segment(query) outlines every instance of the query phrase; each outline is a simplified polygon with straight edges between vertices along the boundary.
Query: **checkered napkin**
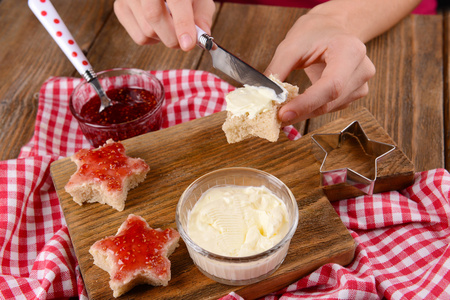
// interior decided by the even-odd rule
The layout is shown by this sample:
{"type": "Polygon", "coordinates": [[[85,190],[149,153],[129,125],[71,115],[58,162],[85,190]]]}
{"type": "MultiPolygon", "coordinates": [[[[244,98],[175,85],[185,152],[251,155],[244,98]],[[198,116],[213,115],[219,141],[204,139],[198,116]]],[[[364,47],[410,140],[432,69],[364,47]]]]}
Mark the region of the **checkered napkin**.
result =
{"type": "MultiPolygon", "coordinates": [[[[377,299],[382,297],[400,299],[450,297],[449,282],[450,253],[447,246],[450,236],[449,221],[450,209],[448,201],[449,197],[450,175],[446,170],[440,169],[416,174],[416,180],[413,186],[400,192],[394,192],[336,202],[334,206],[358,244],[354,261],[346,267],[332,264],[325,265],[306,277],[278,292],[264,298],[269,299],[323,298],[348,299],[377,299]]],[[[90,147],[68,109],[68,101],[71,91],[82,79],[68,78],[51,78],[43,84],[39,94],[39,104],[34,137],[22,150],[18,159],[0,162],[0,299],[38,299],[65,298],[77,296],[81,299],[87,299],[77,262],[57,195],[50,176],[50,164],[57,159],[71,155],[79,149],[90,147]]],[[[164,84],[166,95],[163,124],[164,128],[224,110],[224,95],[235,88],[209,73],[189,70],[152,71],[164,84]]],[[[285,133],[294,140],[300,136],[291,128],[286,128],[285,133]]],[[[239,295],[231,293],[223,299],[241,299],[239,295]]]]}

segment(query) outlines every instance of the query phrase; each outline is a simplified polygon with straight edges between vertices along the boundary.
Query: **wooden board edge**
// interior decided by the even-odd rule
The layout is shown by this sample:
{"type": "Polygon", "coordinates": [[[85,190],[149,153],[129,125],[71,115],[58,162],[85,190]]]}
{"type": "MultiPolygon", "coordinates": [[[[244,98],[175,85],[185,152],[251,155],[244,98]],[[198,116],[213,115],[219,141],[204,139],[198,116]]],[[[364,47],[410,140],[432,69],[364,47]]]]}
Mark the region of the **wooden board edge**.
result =
{"type": "MultiPolygon", "coordinates": [[[[327,264],[338,264],[344,267],[352,262],[355,256],[356,243],[352,237],[339,252],[334,253],[325,261],[312,261],[303,268],[286,272],[275,277],[271,277],[267,280],[262,281],[258,283],[240,288],[237,288],[235,292],[240,296],[247,300],[257,299],[270,293],[275,292],[297,281],[313,272],[319,268],[327,264]]],[[[351,236],[350,233],[347,234],[351,236]]]]}

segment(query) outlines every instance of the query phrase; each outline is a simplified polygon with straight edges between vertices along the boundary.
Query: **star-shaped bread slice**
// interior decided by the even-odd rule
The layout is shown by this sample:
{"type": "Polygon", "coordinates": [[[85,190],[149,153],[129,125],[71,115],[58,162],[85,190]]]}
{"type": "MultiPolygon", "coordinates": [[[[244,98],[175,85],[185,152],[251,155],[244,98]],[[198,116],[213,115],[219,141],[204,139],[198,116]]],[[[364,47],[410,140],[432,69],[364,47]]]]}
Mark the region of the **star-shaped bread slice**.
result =
{"type": "Polygon", "coordinates": [[[169,228],[164,230],[158,229],[152,229],[142,217],[130,214],[127,219],[120,227],[116,235],[105,238],[96,242],[91,246],[89,251],[94,259],[94,264],[111,274],[109,283],[114,297],[118,297],[137,285],[145,283],[155,286],[166,286],[171,278],[171,264],[168,258],[178,246],[180,235],[175,229],[169,228]]]}
{"type": "Polygon", "coordinates": [[[105,145],[96,149],[81,149],[70,158],[77,164],[77,170],[71,177],[68,183],[66,184],[65,189],[73,198],[75,202],[81,205],[85,202],[98,202],[104,204],[108,204],[120,212],[124,209],[128,191],[136,186],[145,179],[146,175],[150,168],[141,158],[131,158],[125,154],[125,149],[122,143],[108,140],[105,145]]]}

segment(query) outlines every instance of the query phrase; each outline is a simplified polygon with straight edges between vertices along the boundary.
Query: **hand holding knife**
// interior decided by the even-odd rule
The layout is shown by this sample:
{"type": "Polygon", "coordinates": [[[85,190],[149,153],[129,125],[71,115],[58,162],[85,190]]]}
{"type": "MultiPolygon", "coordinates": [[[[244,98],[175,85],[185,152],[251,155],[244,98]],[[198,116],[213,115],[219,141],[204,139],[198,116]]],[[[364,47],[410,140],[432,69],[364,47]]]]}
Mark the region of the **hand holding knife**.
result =
{"type": "MultiPolygon", "coordinates": [[[[223,48],[215,42],[213,37],[210,36],[196,25],[197,35],[197,45],[210,53],[214,68],[218,69],[235,80],[244,85],[248,85],[262,87],[266,87],[274,90],[280,100],[284,101],[286,97],[285,90],[273,81],[246,63],[223,48]]],[[[166,2],[166,7],[170,14],[170,11],[166,2]]]]}

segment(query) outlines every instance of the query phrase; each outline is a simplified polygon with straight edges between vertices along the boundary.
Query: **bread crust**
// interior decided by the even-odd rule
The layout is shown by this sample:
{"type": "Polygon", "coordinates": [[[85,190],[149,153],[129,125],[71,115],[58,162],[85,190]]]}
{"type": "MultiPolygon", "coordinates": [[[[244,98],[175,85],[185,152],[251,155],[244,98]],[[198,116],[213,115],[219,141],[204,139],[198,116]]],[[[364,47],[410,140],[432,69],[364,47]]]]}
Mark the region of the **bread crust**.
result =
{"type": "MultiPolygon", "coordinates": [[[[107,237],[94,243],[90,248],[89,253],[94,257],[94,264],[110,274],[110,278],[109,285],[113,292],[113,297],[118,297],[127,292],[135,286],[142,284],[147,284],[155,286],[167,286],[171,278],[170,261],[168,258],[179,245],[180,234],[174,229],[170,228],[163,231],[162,229],[152,229],[145,220],[140,216],[130,214],[125,222],[122,223],[115,236],[107,237]],[[120,262],[117,262],[116,254],[113,249],[109,249],[102,244],[105,240],[123,237],[130,226],[130,221],[134,222],[138,222],[143,225],[144,229],[166,234],[166,241],[162,249],[150,249],[146,248],[146,253],[139,252],[140,255],[146,255],[158,253],[156,257],[162,260],[162,263],[166,264],[167,270],[162,274],[158,274],[152,269],[145,266],[136,269],[133,273],[129,273],[125,275],[117,276],[120,271],[120,262]]],[[[130,236],[139,244],[141,236],[130,236]]],[[[127,246],[133,247],[131,244],[127,246]]]]}
{"type": "MultiPolygon", "coordinates": [[[[90,150],[83,149],[71,156],[71,160],[75,162],[77,166],[77,170],[71,177],[65,186],[65,190],[71,195],[74,201],[82,206],[84,202],[91,203],[97,202],[103,204],[107,204],[119,211],[123,211],[129,190],[135,187],[145,179],[150,168],[141,158],[133,158],[126,156],[123,152],[126,162],[126,166],[132,169],[130,173],[122,179],[118,176],[117,180],[120,180],[121,189],[110,189],[107,184],[106,180],[102,180],[96,177],[91,178],[87,176],[79,175],[80,168],[85,167],[88,163],[82,161],[81,156],[89,152],[89,151],[94,152],[114,143],[112,140],[108,140],[105,145],[96,149],[90,150]]],[[[113,171],[114,171],[115,166],[107,166],[113,171]]]]}

